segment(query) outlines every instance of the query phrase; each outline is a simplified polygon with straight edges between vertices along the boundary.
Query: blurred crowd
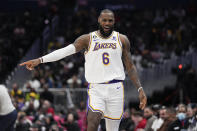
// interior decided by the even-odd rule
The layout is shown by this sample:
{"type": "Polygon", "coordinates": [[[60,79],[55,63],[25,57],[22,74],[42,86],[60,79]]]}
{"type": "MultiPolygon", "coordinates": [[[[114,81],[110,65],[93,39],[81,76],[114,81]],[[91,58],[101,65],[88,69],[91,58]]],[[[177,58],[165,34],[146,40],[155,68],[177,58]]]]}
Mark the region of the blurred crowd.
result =
{"type": "MultiPolygon", "coordinates": [[[[69,108],[65,108],[61,110],[55,109],[54,104],[55,106],[54,99],[54,94],[48,90],[48,86],[44,86],[44,91],[38,92],[33,88],[29,84],[26,91],[21,90],[16,83],[12,85],[12,90],[10,90],[10,94],[14,104],[18,112],[17,120],[15,126],[15,131],[77,131],[87,131],[87,109],[86,102],[80,101],[79,105],[74,107],[69,108]]],[[[152,105],[148,106],[142,111],[133,106],[126,108],[125,109],[120,126],[120,131],[197,131],[197,104],[193,103],[187,104],[189,105],[179,104],[173,108],[173,106],[167,107],[163,105],[157,104],[152,105]]],[[[102,120],[99,126],[99,131],[106,131],[105,126],[104,120],[102,120]]]]}
{"type": "Polygon", "coordinates": [[[79,106],[64,108],[59,109],[55,108],[54,98],[54,94],[48,90],[48,86],[46,85],[43,86],[43,90],[40,92],[36,91],[35,89],[31,87],[31,83],[26,86],[26,90],[20,89],[17,84],[18,83],[14,83],[11,90],[10,91],[10,95],[14,105],[15,106],[18,113],[17,122],[16,120],[15,129],[17,131],[85,131],[87,127],[86,118],[86,104],[84,101],[80,101],[79,106]]]}
{"type": "Polygon", "coordinates": [[[157,104],[156,105],[148,106],[145,108],[143,112],[139,111],[137,111],[133,108],[130,109],[125,111],[124,116],[121,122],[120,127],[120,131],[196,131],[197,129],[197,108],[196,104],[190,104],[186,106],[187,105],[181,104],[177,105],[177,107],[167,107],[157,104]]]}
{"type": "Polygon", "coordinates": [[[40,34],[43,29],[45,16],[40,13],[33,13],[27,10],[28,11],[23,12],[9,13],[0,13],[0,41],[0,71],[1,73],[0,78],[0,82],[4,82],[3,81],[7,76],[16,66],[18,62],[26,53],[33,43],[36,38],[39,37],[40,34]]]}
{"type": "MultiPolygon", "coordinates": [[[[175,57],[182,56],[190,52],[195,52],[197,45],[197,40],[195,35],[197,34],[197,19],[195,15],[195,11],[185,8],[177,8],[175,9],[168,9],[146,10],[145,11],[137,10],[132,11],[130,10],[119,10],[115,11],[115,17],[116,21],[115,30],[127,35],[131,42],[131,48],[132,58],[136,66],[139,71],[145,68],[154,68],[155,65],[165,63],[169,59],[175,57]]],[[[49,81],[50,85],[53,87],[86,87],[87,85],[83,73],[84,73],[84,69],[83,65],[84,61],[83,52],[71,56],[59,61],[54,63],[46,64],[38,68],[36,72],[36,76],[38,80],[45,78],[45,81],[49,81]],[[77,86],[70,85],[72,83],[77,86]]],[[[83,34],[85,34],[98,29],[97,18],[100,13],[93,8],[89,11],[85,10],[79,10],[73,14],[69,15],[66,14],[60,17],[65,19],[60,20],[60,28],[54,40],[49,43],[47,52],[45,54],[49,53],[55,50],[65,46],[73,42],[78,37],[83,34]]]]}
{"type": "MultiPolygon", "coordinates": [[[[17,83],[13,84],[10,94],[14,104],[18,112],[18,117],[15,127],[16,131],[55,131],[86,131],[87,127],[86,118],[86,102],[80,101],[79,105],[61,110],[55,109],[54,94],[47,89],[52,88],[85,88],[89,84],[85,81],[84,74],[84,69],[83,65],[84,61],[83,55],[79,53],[54,63],[42,64],[33,71],[32,75],[32,79],[25,83],[24,87],[18,87],[17,83]],[[43,91],[38,92],[39,88],[43,91]]],[[[196,10],[192,10],[185,8],[178,8],[176,9],[167,9],[147,10],[143,11],[139,10],[119,10],[115,11],[115,15],[116,21],[115,30],[127,35],[131,42],[131,50],[133,59],[139,71],[145,68],[153,68],[157,64],[161,64],[170,58],[179,56],[196,50],[197,44],[197,24],[196,10]]],[[[32,13],[27,11],[20,15],[0,14],[1,19],[0,36],[0,63],[1,81],[13,69],[21,58],[28,50],[32,43],[43,29],[43,25],[44,17],[32,13]]],[[[165,131],[182,130],[193,131],[197,130],[197,104],[189,104],[187,105],[181,104],[176,107],[165,107],[161,105],[155,105],[146,107],[143,113],[133,108],[126,109],[120,127],[120,131],[165,131]]],[[[93,8],[89,10],[79,10],[73,14],[61,14],[59,28],[57,36],[48,44],[48,48],[46,54],[72,43],[78,36],[98,29],[97,19],[99,12],[93,8]]],[[[183,74],[179,74],[178,83],[177,87],[184,86],[184,90],[190,88],[196,87],[196,73],[194,69],[188,69],[183,74]]],[[[99,127],[101,131],[106,131],[103,120],[99,127]]],[[[196,96],[191,92],[194,90],[190,90],[191,95],[196,96]]]]}
{"type": "MultiPolygon", "coordinates": [[[[119,32],[127,35],[131,42],[132,52],[132,56],[138,68],[138,69],[149,68],[153,67],[157,64],[161,64],[170,58],[183,55],[187,52],[196,49],[197,45],[197,38],[196,40],[197,28],[196,24],[197,22],[196,13],[196,9],[184,8],[176,8],[174,9],[138,10],[119,10],[115,11],[115,20],[116,18],[115,30],[119,32]]],[[[63,25],[62,32],[65,41],[70,43],[74,41],[80,35],[88,33],[98,29],[97,18],[100,12],[93,8],[89,10],[79,10],[75,12],[73,16],[66,16],[65,21],[63,25]]]]}

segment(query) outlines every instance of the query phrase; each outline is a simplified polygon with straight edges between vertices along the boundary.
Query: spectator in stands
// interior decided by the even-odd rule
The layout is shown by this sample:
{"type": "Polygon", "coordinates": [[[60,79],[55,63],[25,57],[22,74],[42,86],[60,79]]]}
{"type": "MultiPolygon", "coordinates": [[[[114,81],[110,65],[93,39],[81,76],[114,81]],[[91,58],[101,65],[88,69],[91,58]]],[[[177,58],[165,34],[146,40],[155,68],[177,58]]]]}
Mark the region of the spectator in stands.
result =
{"type": "Polygon", "coordinates": [[[34,88],[32,88],[31,83],[27,82],[29,83],[26,83],[25,87],[26,91],[27,89],[25,97],[26,101],[29,101],[30,100],[30,96],[31,92],[33,95],[34,93],[35,99],[39,100],[40,97],[39,92],[38,94],[34,88]]]}
{"type": "Polygon", "coordinates": [[[145,131],[151,131],[152,129],[151,128],[153,123],[156,118],[157,120],[157,118],[153,113],[152,107],[149,106],[145,108],[144,111],[144,117],[145,117],[147,121],[145,129],[145,131]]]}
{"type": "Polygon", "coordinates": [[[72,78],[68,79],[67,82],[69,86],[69,88],[80,88],[81,87],[81,83],[82,83],[80,79],[78,79],[77,75],[73,75],[72,78]]]}
{"type": "Polygon", "coordinates": [[[187,113],[186,114],[187,118],[189,118],[193,117],[194,113],[195,113],[190,105],[189,107],[188,105],[187,109],[187,113]]]}
{"type": "Polygon", "coordinates": [[[42,113],[43,117],[42,115],[43,119],[42,120],[44,123],[44,127],[45,125],[46,130],[49,130],[52,125],[54,122],[53,116],[50,114],[46,114],[48,115],[44,114],[44,116],[42,113]]]}
{"type": "Polygon", "coordinates": [[[16,126],[15,131],[28,131],[30,127],[32,124],[32,122],[28,119],[27,118],[26,113],[24,112],[19,112],[18,115],[16,123],[16,126]]]}
{"type": "Polygon", "coordinates": [[[32,92],[30,93],[29,94],[29,98],[30,96],[29,101],[28,99],[25,103],[25,106],[21,109],[25,111],[26,111],[27,115],[34,115],[39,107],[40,105],[39,99],[38,101],[36,98],[36,93],[32,92]]]}
{"type": "Polygon", "coordinates": [[[80,129],[80,131],[86,131],[87,129],[87,115],[86,117],[87,113],[86,108],[86,103],[84,101],[80,101],[79,109],[77,111],[78,118],[78,122],[80,129]]]}
{"type": "Polygon", "coordinates": [[[189,126],[187,130],[190,131],[196,131],[197,129],[197,111],[191,119],[189,119],[188,123],[189,121],[189,126]]]}
{"type": "Polygon", "coordinates": [[[34,124],[30,127],[29,131],[39,131],[40,130],[39,125],[35,124],[34,124]]]}
{"type": "MultiPolygon", "coordinates": [[[[52,124],[50,127],[49,131],[64,131],[64,129],[57,126],[59,125],[55,122],[53,123],[52,124]]],[[[68,129],[67,131],[69,131],[68,129]]],[[[73,131],[74,131],[74,130],[73,129],[73,131]]]]}
{"type": "Polygon", "coordinates": [[[74,118],[74,114],[70,113],[67,115],[65,126],[67,130],[68,131],[80,131],[80,130],[79,126],[77,122],[74,118]]]}
{"type": "Polygon", "coordinates": [[[132,120],[133,120],[135,124],[135,128],[134,131],[143,130],[145,128],[146,124],[146,122],[147,122],[145,118],[143,118],[143,116],[142,112],[138,111],[137,111],[133,113],[132,116],[132,120]]]}
{"type": "Polygon", "coordinates": [[[159,129],[156,131],[172,131],[171,127],[173,122],[177,119],[176,116],[176,110],[172,108],[167,108],[166,115],[165,119],[164,117],[164,122],[163,123],[159,129]]]}
{"type": "Polygon", "coordinates": [[[186,114],[187,110],[186,112],[187,109],[185,105],[183,104],[179,104],[177,108],[178,108],[177,111],[176,115],[177,119],[178,120],[176,120],[172,123],[170,125],[168,129],[170,131],[178,131],[176,130],[180,131],[185,129],[186,130],[188,128],[189,124],[186,120],[186,114]]]}
{"type": "Polygon", "coordinates": [[[121,130],[119,131],[132,131],[136,128],[135,127],[134,123],[131,118],[133,116],[131,115],[130,114],[128,109],[126,110],[125,111],[122,118],[119,129],[121,130]]]}
{"type": "Polygon", "coordinates": [[[50,102],[47,100],[45,100],[42,104],[41,109],[40,109],[43,114],[51,114],[53,117],[55,113],[54,111],[54,108],[52,107],[50,102]]]}
{"type": "Polygon", "coordinates": [[[159,118],[159,110],[161,109],[161,105],[159,104],[155,104],[152,106],[153,114],[154,115],[158,118],[159,118]]]}
{"type": "Polygon", "coordinates": [[[166,107],[161,107],[161,109],[159,111],[159,117],[156,119],[154,121],[151,128],[152,128],[153,131],[156,131],[161,127],[163,123],[165,118],[166,118],[166,107]]]}
{"type": "Polygon", "coordinates": [[[53,95],[48,89],[48,85],[46,83],[43,87],[44,91],[42,93],[41,91],[40,98],[42,100],[47,100],[51,103],[53,103],[54,96],[53,95]]]}
{"type": "Polygon", "coordinates": [[[12,89],[10,93],[11,93],[11,96],[17,99],[16,97],[20,97],[19,96],[23,95],[23,93],[18,87],[17,83],[15,83],[12,85],[12,89]]]}

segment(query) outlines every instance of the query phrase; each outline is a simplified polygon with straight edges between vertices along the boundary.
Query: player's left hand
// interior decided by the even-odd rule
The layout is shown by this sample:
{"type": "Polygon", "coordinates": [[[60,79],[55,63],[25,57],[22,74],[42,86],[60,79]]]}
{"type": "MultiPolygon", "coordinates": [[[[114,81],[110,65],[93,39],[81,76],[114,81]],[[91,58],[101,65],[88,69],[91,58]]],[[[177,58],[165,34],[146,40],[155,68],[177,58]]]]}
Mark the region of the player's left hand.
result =
{"type": "Polygon", "coordinates": [[[142,111],[144,109],[147,103],[147,98],[142,88],[139,92],[139,95],[140,103],[139,107],[142,111]]]}

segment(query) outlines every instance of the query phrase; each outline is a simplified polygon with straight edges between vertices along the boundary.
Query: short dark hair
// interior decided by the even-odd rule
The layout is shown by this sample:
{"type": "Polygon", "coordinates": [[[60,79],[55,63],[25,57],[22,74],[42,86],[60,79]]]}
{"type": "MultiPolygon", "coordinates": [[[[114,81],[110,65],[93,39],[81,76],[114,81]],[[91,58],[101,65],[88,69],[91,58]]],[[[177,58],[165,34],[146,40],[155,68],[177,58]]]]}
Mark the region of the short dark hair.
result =
{"type": "Polygon", "coordinates": [[[143,113],[140,111],[136,111],[131,114],[134,116],[139,116],[143,117],[143,113]]]}
{"type": "Polygon", "coordinates": [[[112,13],[114,16],[114,12],[112,10],[108,9],[103,9],[102,11],[101,9],[100,15],[103,13],[112,13]]]}
{"type": "Polygon", "coordinates": [[[144,107],[150,110],[153,111],[153,106],[152,105],[150,106],[149,106],[144,107]]]}

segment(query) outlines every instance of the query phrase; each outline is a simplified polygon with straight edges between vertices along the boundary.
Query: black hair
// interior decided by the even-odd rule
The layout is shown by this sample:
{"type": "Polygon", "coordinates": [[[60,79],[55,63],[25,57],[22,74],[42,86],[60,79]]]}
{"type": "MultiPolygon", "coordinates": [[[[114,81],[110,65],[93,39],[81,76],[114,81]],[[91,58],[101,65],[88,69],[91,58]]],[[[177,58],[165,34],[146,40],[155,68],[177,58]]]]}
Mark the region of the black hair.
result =
{"type": "Polygon", "coordinates": [[[114,12],[111,10],[107,9],[103,9],[102,11],[101,9],[100,15],[103,13],[112,13],[114,16],[114,12]]]}

